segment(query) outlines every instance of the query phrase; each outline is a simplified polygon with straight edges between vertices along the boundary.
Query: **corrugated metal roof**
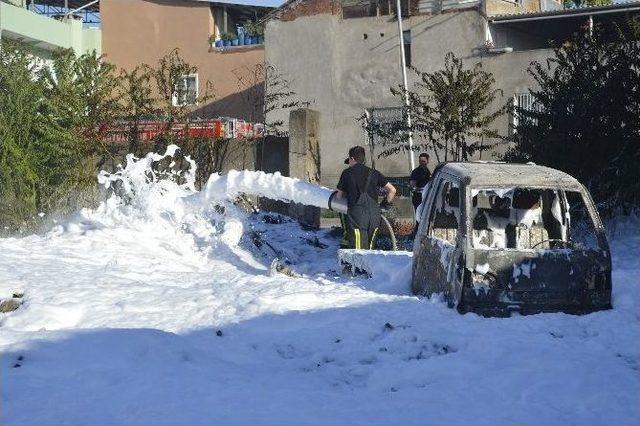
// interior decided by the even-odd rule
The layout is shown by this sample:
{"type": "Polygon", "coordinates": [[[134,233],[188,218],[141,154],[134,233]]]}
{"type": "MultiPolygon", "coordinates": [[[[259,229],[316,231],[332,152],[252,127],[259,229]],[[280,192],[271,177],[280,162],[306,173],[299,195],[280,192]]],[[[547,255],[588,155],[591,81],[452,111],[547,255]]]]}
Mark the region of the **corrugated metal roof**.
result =
{"type": "Polygon", "coordinates": [[[216,3],[232,5],[249,6],[268,7],[272,8],[276,8],[280,6],[285,3],[285,0],[189,0],[192,1],[199,1],[211,3],[216,3]]]}
{"type": "Polygon", "coordinates": [[[593,14],[593,15],[609,13],[622,12],[630,10],[640,9],[640,1],[627,1],[605,6],[601,6],[583,7],[571,9],[545,11],[543,12],[524,12],[507,14],[493,15],[489,16],[489,20],[496,23],[506,21],[528,20],[539,19],[568,17],[586,14],[593,14]]]}

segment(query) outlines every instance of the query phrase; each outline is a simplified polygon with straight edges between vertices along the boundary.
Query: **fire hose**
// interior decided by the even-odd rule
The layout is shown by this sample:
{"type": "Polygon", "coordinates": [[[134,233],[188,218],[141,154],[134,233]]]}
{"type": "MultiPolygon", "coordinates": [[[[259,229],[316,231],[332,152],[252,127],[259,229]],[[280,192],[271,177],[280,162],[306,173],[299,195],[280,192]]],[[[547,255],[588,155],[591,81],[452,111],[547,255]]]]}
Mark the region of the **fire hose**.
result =
{"type": "MultiPolygon", "coordinates": [[[[327,204],[326,208],[331,211],[334,211],[346,215],[348,210],[346,198],[340,199],[336,198],[337,191],[333,191],[327,198],[327,204]]],[[[383,214],[381,214],[381,220],[384,224],[390,238],[392,247],[392,251],[397,251],[397,240],[393,229],[387,217],[383,214]]],[[[245,203],[249,205],[251,209],[255,212],[259,211],[255,205],[243,193],[240,197],[245,203]]],[[[272,250],[277,253],[277,250],[269,245],[272,250]]]]}

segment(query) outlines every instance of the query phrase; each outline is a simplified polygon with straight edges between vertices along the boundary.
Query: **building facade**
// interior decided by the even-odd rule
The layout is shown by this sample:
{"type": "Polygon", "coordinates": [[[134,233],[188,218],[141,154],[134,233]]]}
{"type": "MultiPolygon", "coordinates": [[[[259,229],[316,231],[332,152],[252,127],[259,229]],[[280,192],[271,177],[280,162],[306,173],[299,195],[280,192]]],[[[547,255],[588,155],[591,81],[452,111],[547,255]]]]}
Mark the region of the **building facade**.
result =
{"type": "MultiPolygon", "coordinates": [[[[310,103],[310,108],[319,112],[319,131],[322,184],[334,186],[344,166],[342,161],[350,145],[368,145],[369,137],[358,120],[366,111],[370,116],[401,117],[402,101],[389,90],[402,84],[398,22],[394,15],[395,0],[291,0],[269,16],[266,28],[266,61],[288,78],[297,98],[310,103]]],[[[509,102],[524,105],[530,100],[528,93],[535,83],[527,71],[532,61],[545,62],[553,53],[549,41],[562,42],[584,24],[623,18],[635,5],[629,4],[585,9],[562,10],[562,4],[554,0],[408,0],[403,2],[405,59],[418,70],[433,72],[443,68],[446,53],[452,52],[469,67],[480,62],[484,70],[492,73],[502,94],[496,101],[494,107],[509,102]]],[[[408,176],[410,169],[407,153],[399,153],[390,157],[376,160],[376,167],[389,176],[408,176]]],[[[502,135],[508,134],[515,118],[505,113],[492,126],[502,135]]],[[[493,159],[507,147],[502,145],[482,155],[482,159],[493,159]]],[[[286,111],[275,111],[266,121],[285,120],[286,111]]],[[[408,71],[409,87],[416,81],[416,74],[408,71]]]]}
{"type": "MultiPolygon", "coordinates": [[[[183,77],[189,93],[202,94],[208,81],[212,84],[215,97],[205,105],[192,104],[193,116],[203,118],[225,116],[252,121],[261,121],[261,110],[256,110],[252,97],[261,92],[263,80],[258,72],[264,61],[264,44],[241,45],[219,48],[215,46],[215,41],[225,33],[235,33],[238,26],[249,20],[257,20],[272,8],[257,6],[266,2],[250,2],[239,0],[235,3],[192,0],[101,0],[100,9],[102,24],[102,50],[107,60],[120,68],[131,70],[143,63],[154,66],[160,58],[177,48],[185,61],[198,68],[197,74],[183,77]]],[[[191,102],[187,99],[180,102],[191,102]]]]}

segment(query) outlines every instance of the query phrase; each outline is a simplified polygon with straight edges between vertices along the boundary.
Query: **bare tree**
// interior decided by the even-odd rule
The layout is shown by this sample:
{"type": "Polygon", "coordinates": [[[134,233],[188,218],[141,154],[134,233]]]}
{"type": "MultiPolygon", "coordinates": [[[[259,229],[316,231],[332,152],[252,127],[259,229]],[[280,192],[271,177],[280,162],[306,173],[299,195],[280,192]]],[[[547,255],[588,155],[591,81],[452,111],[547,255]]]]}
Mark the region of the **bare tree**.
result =
{"type": "Polygon", "coordinates": [[[157,67],[153,69],[152,74],[159,97],[159,111],[162,113],[169,123],[176,121],[182,121],[186,119],[193,105],[207,102],[215,97],[215,93],[213,83],[209,81],[205,82],[205,89],[202,94],[198,93],[194,94],[193,98],[186,102],[180,101],[189,97],[188,88],[180,82],[187,76],[197,73],[198,69],[197,67],[188,63],[180,55],[180,49],[176,48],[158,60],[157,67]]]}
{"type": "Polygon", "coordinates": [[[275,66],[265,63],[249,67],[245,66],[234,70],[238,83],[238,87],[244,95],[246,103],[250,108],[252,120],[264,124],[265,134],[281,135],[283,132],[284,120],[280,119],[268,121],[270,114],[279,111],[286,111],[296,108],[307,108],[312,102],[296,100],[296,92],[292,90],[290,82],[284,73],[279,72],[275,66]]]}

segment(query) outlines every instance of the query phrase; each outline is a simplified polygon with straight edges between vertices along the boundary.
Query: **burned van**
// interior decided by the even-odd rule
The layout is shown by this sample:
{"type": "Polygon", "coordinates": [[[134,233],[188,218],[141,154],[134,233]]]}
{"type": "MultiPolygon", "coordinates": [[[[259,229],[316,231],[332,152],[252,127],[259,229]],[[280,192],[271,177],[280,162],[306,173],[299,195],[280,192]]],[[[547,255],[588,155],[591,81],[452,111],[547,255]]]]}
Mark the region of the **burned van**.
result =
{"type": "Polygon", "coordinates": [[[419,295],[442,293],[451,307],[456,306],[460,312],[473,311],[487,315],[498,315],[515,311],[526,313],[553,311],[581,313],[611,308],[611,257],[603,226],[590,196],[584,186],[568,174],[538,165],[483,162],[447,163],[437,169],[423,197],[423,204],[419,210],[419,226],[414,245],[412,280],[412,291],[419,295]]]}

